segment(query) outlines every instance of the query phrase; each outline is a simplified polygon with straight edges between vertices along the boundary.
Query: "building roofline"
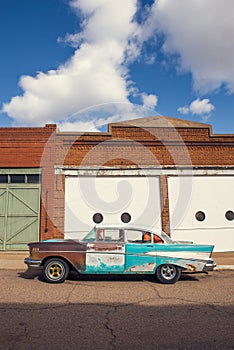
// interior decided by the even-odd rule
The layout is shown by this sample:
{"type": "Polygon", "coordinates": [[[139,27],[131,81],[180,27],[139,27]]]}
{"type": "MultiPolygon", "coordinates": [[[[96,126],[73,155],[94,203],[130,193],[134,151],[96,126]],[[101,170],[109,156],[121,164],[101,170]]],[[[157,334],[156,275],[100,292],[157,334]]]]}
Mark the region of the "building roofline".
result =
{"type": "Polygon", "coordinates": [[[157,116],[148,117],[144,118],[140,118],[129,120],[114,123],[110,123],[109,126],[112,127],[118,126],[120,127],[133,126],[131,127],[160,128],[167,128],[165,127],[172,128],[170,127],[177,128],[207,128],[212,129],[212,126],[209,124],[197,122],[166,116],[157,115],[157,116]]]}

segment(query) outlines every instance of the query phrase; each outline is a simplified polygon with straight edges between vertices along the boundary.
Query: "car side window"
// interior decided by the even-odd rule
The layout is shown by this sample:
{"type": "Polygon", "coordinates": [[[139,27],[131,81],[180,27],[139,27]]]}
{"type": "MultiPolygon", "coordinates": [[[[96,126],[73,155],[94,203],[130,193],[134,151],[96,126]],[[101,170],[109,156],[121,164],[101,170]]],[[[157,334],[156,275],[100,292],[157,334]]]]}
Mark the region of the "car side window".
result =
{"type": "Polygon", "coordinates": [[[102,229],[98,229],[96,233],[96,240],[99,241],[103,241],[104,239],[104,230],[102,229]]]}
{"type": "Polygon", "coordinates": [[[126,229],[126,233],[127,241],[130,243],[142,243],[142,238],[143,232],[140,230],[134,230],[128,229],[127,231],[126,229]]]}
{"type": "Polygon", "coordinates": [[[152,238],[151,235],[152,237],[151,233],[146,231],[147,232],[143,232],[142,239],[143,243],[151,243],[152,242],[152,238]]]}
{"type": "Polygon", "coordinates": [[[124,241],[124,234],[123,230],[115,229],[99,229],[98,236],[97,234],[97,239],[98,241],[111,242],[113,241],[114,242],[124,241]]]}
{"type": "Polygon", "coordinates": [[[163,243],[163,241],[157,234],[153,234],[153,242],[156,243],[163,243]]]}

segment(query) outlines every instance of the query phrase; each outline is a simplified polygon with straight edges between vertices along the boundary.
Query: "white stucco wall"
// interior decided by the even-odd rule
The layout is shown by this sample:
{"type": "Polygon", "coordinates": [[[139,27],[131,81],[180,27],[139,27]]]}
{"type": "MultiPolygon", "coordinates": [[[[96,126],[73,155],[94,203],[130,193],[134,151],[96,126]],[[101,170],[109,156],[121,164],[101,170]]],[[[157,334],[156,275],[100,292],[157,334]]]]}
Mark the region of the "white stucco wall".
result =
{"type": "Polygon", "coordinates": [[[121,214],[127,211],[131,216],[131,224],[145,225],[153,227],[158,230],[161,230],[161,217],[160,198],[159,177],[133,176],[120,176],[94,177],[67,176],[65,182],[65,238],[81,238],[90,228],[94,226],[93,217],[94,213],[101,213],[103,216],[103,224],[111,224],[122,223],[121,218],[121,214]]]}
{"type": "Polygon", "coordinates": [[[226,220],[225,213],[229,210],[234,211],[234,176],[183,176],[177,177],[171,176],[168,178],[169,196],[170,222],[171,226],[172,238],[176,240],[191,240],[197,243],[211,243],[215,245],[214,251],[234,251],[234,220],[230,221],[226,220]],[[205,212],[205,221],[199,221],[195,218],[195,214],[199,211],[205,212]]]}

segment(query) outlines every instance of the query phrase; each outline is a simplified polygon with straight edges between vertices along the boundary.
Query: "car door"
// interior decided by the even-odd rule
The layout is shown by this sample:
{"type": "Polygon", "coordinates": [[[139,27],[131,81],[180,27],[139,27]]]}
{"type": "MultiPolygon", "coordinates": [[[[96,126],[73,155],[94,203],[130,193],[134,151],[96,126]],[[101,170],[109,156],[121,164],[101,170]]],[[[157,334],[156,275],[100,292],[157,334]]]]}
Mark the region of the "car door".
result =
{"type": "Polygon", "coordinates": [[[102,274],[109,273],[123,273],[125,265],[125,247],[123,230],[119,229],[107,229],[97,229],[96,234],[96,241],[87,244],[86,261],[86,273],[98,273],[102,274]]]}
{"type": "Polygon", "coordinates": [[[127,241],[126,242],[125,252],[126,254],[125,261],[125,265],[126,273],[154,273],[156,266],[156,244],[152,243],[151,233],[147,233],[148,238],[144,239],[145,232],[138,230],[133,229],[129,229],[125,231],[127,241]]]}

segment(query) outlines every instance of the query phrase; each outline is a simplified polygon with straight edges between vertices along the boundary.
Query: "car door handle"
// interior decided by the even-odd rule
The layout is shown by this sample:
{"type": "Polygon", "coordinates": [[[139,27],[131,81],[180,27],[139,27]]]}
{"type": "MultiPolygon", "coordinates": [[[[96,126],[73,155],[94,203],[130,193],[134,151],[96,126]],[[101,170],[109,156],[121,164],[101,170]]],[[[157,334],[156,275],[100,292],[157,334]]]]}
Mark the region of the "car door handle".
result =
{"type": "Polygon", "coordinates": [[[153,247],[153,245],[146,245],[146,247],[153,247]]]}

